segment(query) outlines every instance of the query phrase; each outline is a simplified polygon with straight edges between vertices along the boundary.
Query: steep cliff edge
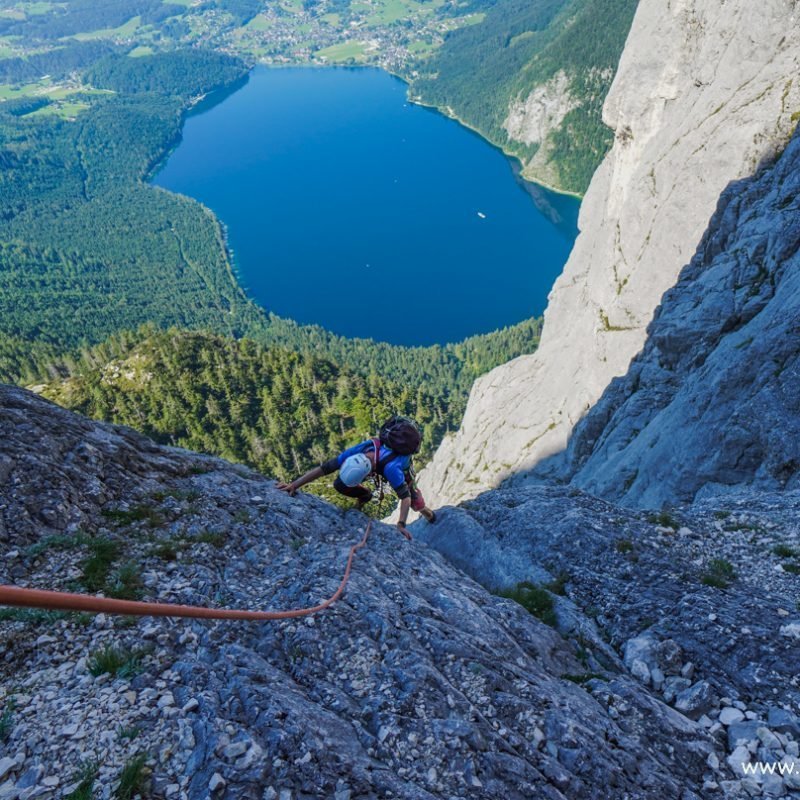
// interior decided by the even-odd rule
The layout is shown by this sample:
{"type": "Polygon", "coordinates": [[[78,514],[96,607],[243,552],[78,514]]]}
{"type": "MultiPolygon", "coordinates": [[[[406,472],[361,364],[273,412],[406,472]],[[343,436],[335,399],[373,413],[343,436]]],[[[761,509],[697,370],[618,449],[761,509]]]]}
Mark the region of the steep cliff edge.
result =
{"type": "Polygon", "coordinates": [[[797,4],[791,0],[771,0],[758,6],[743,0],[686,0],[666,6],[654,0],[645,0],[639,5],[620,65],[604,108],[604,121],[615,130],[615,144],[596,174],[581,208],[580,233],[571,257],[550,296],[541,343],[536,354],[514,360],[476,381],[460,431],[445,440],[421,479],[434,503],[460,502],[563,449],[573,427],[594,404],[613,377],[623,374],[645,341],[646,328],[664,291],[674,284],[681,268],[688,262],[726,184],[755,171],[763,159],[773,156],[789,140],[800,104],[800,33],[797,4]]]}
{"type": "MultiPolygon", "coordinates": [[[[405,542],[393,528],[377,525],[367,548],[359,552],[345,597],[329,611],[303,620],[259,624],[52,615],[13,610],[0,613],[0,797],[7,800],[61,799],[89,780],[97,797],[110,798],[120,784],[124,766],[142,779],[150,796],[194,800],[424,798],[684,798],[709,797],[703,785],[731,772],[724,765],[724,748],[693,712],[679,713],[629,674],[583,613],[571,606],[577,630],[562,636],[513,602],[492,596],[424,544],[405,542]]],[[[159,446],[127,429],[91,422],[21,389],[0,386],[0,583],[142,595],[144,599],[227,607],[290,608],[309,605],[334,592],[350,545],[358,538],[366,518],[306,496],[290,499],[261,475],[217,459],[159,446]]]]}
{"type": "Polygon", "coordinates": [[[740,490],[744,485],[776,490],[800,486],[800,131],[775,165],[751,179],[734,183],[725,192],[696,255],[664,298],[649,328],[647,343],[624,377],[616,379],[576,429],[560,466],[563,477],[593,494],[628,505],[653,508],[692,501],[701,496],[740,490]]]}
{"type": "Polygon", "coordinates": [[[557,629],[585,643],[598,658],[603,652],[598,639],[621,656],[626,668],[662,701],[700,722],[724,752],[719,764],[711,757],[703,797],[714,797],[719,790],[726,797],[784,796],[800,790],[798,747],[800,696],[796,666],[800,624],[797,596],[800,549],[797,521],[800,510],[800,492],[764,493],[746,492],[656,514],[624,509],[570,487],[541,485],[493,490],[456,508],[443,509],[435,526],[420,520],[411,527],[416,538],[435,548],[477,580],[491,586],[525,580],[563,588],[565,597],[556,598],[557,629]],[[797,764],[790,773],[751,777],[745,774],[757,764],[797,764]]]}

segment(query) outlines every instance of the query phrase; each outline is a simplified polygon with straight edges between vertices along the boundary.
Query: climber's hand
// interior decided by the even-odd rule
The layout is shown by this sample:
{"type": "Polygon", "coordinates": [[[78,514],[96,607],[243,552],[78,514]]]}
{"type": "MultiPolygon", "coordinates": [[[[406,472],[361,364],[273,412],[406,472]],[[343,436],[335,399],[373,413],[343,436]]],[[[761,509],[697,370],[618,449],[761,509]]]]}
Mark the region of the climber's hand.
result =
{"type": "Polygon", "coordinates": [[[413,539],[411,534],[403,523],[397,522],[396,527],[405,538],[410,541],[413,539]]]}
{"type": "Polygon", "coordinates": [[[278,490],[286,492],[289,496],[294,497],[297,491],[297,487],[295,486],[294,482],[288,483],[279,482],[276,486],[278,490]]]}

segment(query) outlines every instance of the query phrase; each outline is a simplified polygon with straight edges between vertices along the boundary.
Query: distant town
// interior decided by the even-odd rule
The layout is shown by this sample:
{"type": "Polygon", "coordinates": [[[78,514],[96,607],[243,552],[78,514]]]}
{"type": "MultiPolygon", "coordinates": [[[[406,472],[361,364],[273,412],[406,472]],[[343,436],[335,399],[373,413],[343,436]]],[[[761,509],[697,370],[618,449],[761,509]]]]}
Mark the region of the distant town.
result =
{"type": "Polygon", "coordinates": [[[220,32],[221,43],[235,52],[249,54],[264,63],[286,64],[372,64],[402,75],[415,76],[415,65],[441,45],[448,30],[480,20],[482,14],[459,16],[453,14],[457,7],[446,5],[440,0],[424,3],[407,0],[361,0],[343,4],[337,0],[323,0],[312,5],[295,0],[270,7],[255,17],[243,28],[220,32]]]}
{"type": "Polygon", "coordinates": [[[440,46],[449,30],[481,21],[483,13],[462,13],[464,4],[439,0],[285,0],[279,2],[243,3],[221,0],[180,0],[168,4],[159,15],[136,14],[115,27],[92,27],[104,23],[87,16],[85,28],[47,42],[35,34],[47,18],[57,19],[61,9],[57,3],[22,1],[0,10],[0,100],[42,94],[51,101],[45,114],[57,112],[67,117],[79,113],[84,104],[73,96],[86,90],[77,78],[53,84],[45,74],[26,81],[4,81],[2,67],[5,62],[24,60],[71,42],[92,42],[131,47],[130,56],[143,56],[167,47],[203,44],[268,65],[375,65],[407,78],[416,77],[419,64],[440,46]]]}

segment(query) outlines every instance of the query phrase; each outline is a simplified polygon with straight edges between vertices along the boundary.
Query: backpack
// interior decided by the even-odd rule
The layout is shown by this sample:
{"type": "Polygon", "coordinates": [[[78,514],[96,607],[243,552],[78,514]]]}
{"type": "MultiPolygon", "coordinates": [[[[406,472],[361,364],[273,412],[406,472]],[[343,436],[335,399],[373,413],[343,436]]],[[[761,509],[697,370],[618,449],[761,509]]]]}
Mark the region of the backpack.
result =
{"type": "Polygon", "coordinates": [[[407,417],[395,415],[388,419],[382,426],[379,433],[379,438],[382,443],[399,455],[411,455],[419,451],[421,443],[421,433],[415,421],[407,417]]]}
{"type": "MultiPolygon", "coordinates": [[[[372,442],[374,454],[374,463],[372,475],[372,479],[378,492],[378,506],[382,505],[385,492],[385,477],[384,470],[391,461],[403,455],[411,455],[418,450],[421,436],[413,420],[401,417],[393,417],[382,426],[380,433],[380,438],[372,438],[372,442]],[[416,441],[415,448],[412,452],[403,452],[391,446],[389,442],[384,439],[384,434],[388,432],[391,435],[397,432],[397,424],[399,420],[403,426],[410,425],[413,435],[404,434],[405,440],[398,438],[394,439],[395,443],[400,439],[400,446],[408,447],[416,441]],[[386,445],[390,452],[381,459],[379,456],[382,445],[386,445]]],[[[408,472],[414,474],[409,462],[409,464],[408,472]]],[[[406,479],[407,483],[409,478],[407,473],[406,479]]]]}

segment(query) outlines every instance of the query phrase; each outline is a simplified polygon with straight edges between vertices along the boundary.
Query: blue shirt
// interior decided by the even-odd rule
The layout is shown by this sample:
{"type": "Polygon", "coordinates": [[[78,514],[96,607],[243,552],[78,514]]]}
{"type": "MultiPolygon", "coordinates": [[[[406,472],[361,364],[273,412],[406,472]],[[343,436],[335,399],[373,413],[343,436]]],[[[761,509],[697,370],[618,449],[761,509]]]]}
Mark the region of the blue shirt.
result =
{"type": "MultiPolygon", "coordinates": [[[[395,491],[401,490],[406,484],[405,471],[409,468],[411,461],[411,455],[396,455],[384,468],[383,475],[395,491]]],[[[360,453],[370,453],[374,451],[374,442],[370,439],[343,451],[337,458],[338,467],[341,467],[344,461],[352,455],[360,453]]],[[[378,462],[391,455],[393,451],[382,444],[379,454],[378,462]]]]}

